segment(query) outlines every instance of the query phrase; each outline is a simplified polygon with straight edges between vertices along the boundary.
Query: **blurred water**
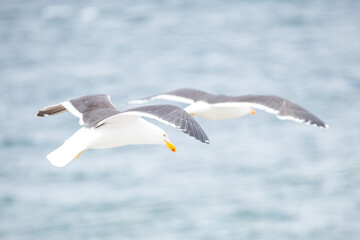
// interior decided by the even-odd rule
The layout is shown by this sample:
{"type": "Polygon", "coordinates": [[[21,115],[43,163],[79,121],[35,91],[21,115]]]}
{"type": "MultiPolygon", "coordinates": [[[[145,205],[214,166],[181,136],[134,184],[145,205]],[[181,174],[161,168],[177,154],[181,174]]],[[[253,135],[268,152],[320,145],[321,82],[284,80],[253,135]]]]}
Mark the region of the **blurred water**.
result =
{"type": "Polygon", "coordinates": [[[0,7],[0,239],[319,239],[360,239],[360,110],[360,28],[359,1],[309,1],[179,1],[40,1],[3,0],[0,7]],[[36,119],[35,112],[45,106],[90,93],[107,93],[122,110],[121,102],[181,87],[193,87],[215,93],[240,94],[276,94],[293,100],[316,114],[332,127],[326,130],[287,121],[280,121],[268,114],[260,112],[255,116],[217,122],[198,119],[210,138],[211,145],[200,144],[179,131],[160,124],[166,130],[178,149],[176,155],[161,146],[135,146],[104,150],[89,150],[65,168],[58,169],[48,163],[45,156],[79,128],[73,115],[65,114],[50,118],[36,119]]]}

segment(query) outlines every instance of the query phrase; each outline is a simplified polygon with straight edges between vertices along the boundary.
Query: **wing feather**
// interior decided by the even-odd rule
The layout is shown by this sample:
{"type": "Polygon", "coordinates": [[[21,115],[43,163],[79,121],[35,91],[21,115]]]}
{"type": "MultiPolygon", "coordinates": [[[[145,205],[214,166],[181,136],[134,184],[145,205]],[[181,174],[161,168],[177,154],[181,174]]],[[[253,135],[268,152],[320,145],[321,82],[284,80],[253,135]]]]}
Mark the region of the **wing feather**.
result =
{"type": "Polygon", "coordinates": [[[197,101],[208,99],[215,96],[215,95],[208,93],[207,92],[194,89],[186,88],[181,88],[183,89],[179,89],[154,95],[144,98],[127,102],[127,104],[138,104],[147,102],[147,101],[159,99],[163,100],[167,100],[191,104],[197,101]]]}
{"type": "Polygon", "coordinates": [[[235,104],[246,105],[252,108],[264,110],[265,111],[276,115],[279,119],[284,120],[294,120],[294,121],[307,123],[321,127],[327,128],[329,126],[322,121],[322,120],[299,105],[292,102],[286,99],[277,96],[269,95],[247,95],[235,97],[223,96],[217,100],[213,99],[213,104],[218,105],[235,104]]]}
{"type": "Polygon", "coordinates": [[[94,95],[89,95],[72,99],[68,101],[65,101],[59,104],[50,106],[43,109],[38,112],[37,116],[41,117],[55,115],[63,112],[68,111],[80,119],[79,124],[90,128],[98,126],[98,123],[107,118],[113,115],[120,113],[112,104],[108,95],[102,94],[92,94],[94,95]]]}
{"type": "Polygon", "coordinates": [[[206,134],[196,120],[185,111],[177,106],[171,105],[149,105],[140,107],[132,108],[103,120],[97,124],[100,125],[112,120],[110,119],[117,116],[130,115],[151,118],[163,123],[179,129],[185,133],[204,143],[209,143],[209,139],[206,134]]]}

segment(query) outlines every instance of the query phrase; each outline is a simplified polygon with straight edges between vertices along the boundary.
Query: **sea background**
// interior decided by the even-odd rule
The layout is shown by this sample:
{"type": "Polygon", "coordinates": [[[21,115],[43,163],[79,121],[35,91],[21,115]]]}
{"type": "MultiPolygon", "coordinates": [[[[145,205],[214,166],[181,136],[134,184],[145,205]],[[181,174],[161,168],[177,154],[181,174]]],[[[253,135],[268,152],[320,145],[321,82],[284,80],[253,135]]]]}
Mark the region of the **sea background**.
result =
{"type": "Polygon", "coordinates": [[[218,239],[288,239],[311,240],[360,239],[360,2],[355,0],[249,1],[222,1],[214,0],[172,1],[138,0],[83,1],[1,0],[0,9],[0,240],[53,239],[139,239],[143,240],[218,239]],[[330,125],[329,130],[289,121],[281,121],[272,115],[258,110],[256,115],[233,120],[213,121],[196,118],[210,138],[211,145],[203,144],[175,129],[153,121],[164,129],[179,150],[174,154],[162,145],[132,146],[102,150],[90,150],[64,168],[56,168],[47,161],[46,156],[79,128],[78,120],[69,113],[46,118],[36,118],[36,113],[41,108],[83,95],[95,93],[107,93],[121,111],[130,107],[122,104],[126,101],[183,87],[196,88],[214,93],[234,95],[255,94],[272,94],[287,98],[305,107],[330,125]]]}

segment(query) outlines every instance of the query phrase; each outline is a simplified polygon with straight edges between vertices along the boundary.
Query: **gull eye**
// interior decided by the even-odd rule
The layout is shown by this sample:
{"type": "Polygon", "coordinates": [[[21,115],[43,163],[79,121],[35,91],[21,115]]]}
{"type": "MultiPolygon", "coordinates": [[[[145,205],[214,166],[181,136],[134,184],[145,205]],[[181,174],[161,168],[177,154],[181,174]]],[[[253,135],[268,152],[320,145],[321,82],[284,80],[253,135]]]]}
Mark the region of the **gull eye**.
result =
{"type": "Polygon", "coordinates": [[[163,134],[164,137],[167,137],[166,134],[163,134]]]}

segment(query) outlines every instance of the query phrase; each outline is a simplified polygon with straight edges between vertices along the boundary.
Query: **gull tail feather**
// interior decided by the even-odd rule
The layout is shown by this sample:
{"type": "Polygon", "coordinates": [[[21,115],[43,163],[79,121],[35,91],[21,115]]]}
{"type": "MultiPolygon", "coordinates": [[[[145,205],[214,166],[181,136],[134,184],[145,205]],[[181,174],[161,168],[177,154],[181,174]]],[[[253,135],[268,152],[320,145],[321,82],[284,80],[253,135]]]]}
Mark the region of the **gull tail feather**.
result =
{"type": "Polygon", "coordinates": [[[73,160],[77,158],[88,148],[90,141],[91,138],[89,133],[90,129],[81,128],[75,133],[62,145],[49,154],[47,156],[48,161],[49,160],[51,164],[57,167],[61,167],[65,166],[73,160]]]}

